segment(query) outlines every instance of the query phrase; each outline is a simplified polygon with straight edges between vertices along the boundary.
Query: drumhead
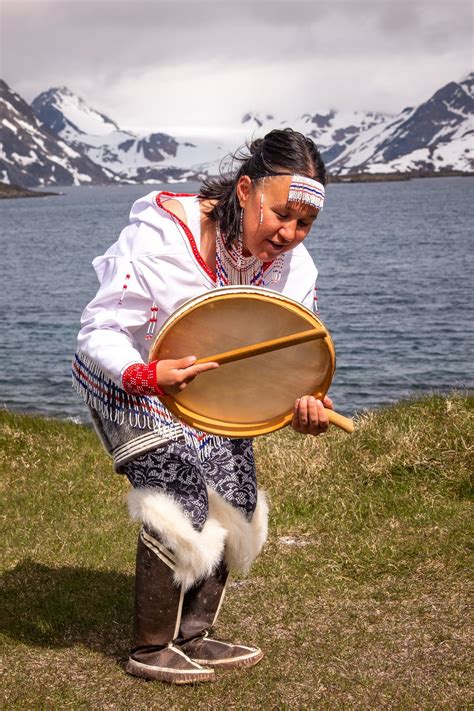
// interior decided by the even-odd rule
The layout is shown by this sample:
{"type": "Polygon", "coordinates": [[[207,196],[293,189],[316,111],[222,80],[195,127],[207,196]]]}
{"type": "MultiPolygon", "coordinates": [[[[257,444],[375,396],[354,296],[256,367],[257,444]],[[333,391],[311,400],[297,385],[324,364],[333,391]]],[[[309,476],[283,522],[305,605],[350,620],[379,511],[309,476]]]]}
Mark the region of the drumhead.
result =
{"type": "Polygon", "coordinates": [[[211,360],[213,355],[238,348],[316,328],[325,331],[324,338],[300,344],[226,364],[200,375],[175,397],[165,396],[161,398],[171,412],[195,428],[211,433],[233,437],[250,437],[274,431],[288,424],[292,418],[296,397],[312,394],[321,399],[327,392],[335,370],[335,352],[331,337],[318,317],[307,308],[287,297],[270,290],[257,287],[225,287],[213,290],[188,301],[167,320],[156,337],[150,349],[150,360],[175,359],[191,355],[211,360]]]}

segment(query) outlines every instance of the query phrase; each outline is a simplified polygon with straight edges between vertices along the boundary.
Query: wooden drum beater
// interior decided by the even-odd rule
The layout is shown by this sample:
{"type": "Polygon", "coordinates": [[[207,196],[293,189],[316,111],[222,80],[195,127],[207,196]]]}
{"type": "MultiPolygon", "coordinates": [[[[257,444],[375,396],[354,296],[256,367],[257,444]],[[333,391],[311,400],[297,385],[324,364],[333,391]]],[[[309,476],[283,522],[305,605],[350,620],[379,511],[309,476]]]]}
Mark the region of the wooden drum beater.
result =
{"type": "MultiPolygon", "coordinates": [[[[335,371],[335,349],[329,332],[313,312],[293,300],[274,291],[257,287],[242,286],[217,288],[188,301],[167,320],[156,337],[150,349],[150,360],[177,359],[193,354],[198,357],[197,363],[217,362],[221,367],[199,375],[181,392],[173,396],[160,396],[161,400],[174,415],[196,429],[229,437],[253,437],[280,429],[292,422],[295,399],[308,394],[322,400],[329,388],[335,371]]],[[[354,431],[353,420],[326,409],[329,421],[349,433],[354,431]]]]}

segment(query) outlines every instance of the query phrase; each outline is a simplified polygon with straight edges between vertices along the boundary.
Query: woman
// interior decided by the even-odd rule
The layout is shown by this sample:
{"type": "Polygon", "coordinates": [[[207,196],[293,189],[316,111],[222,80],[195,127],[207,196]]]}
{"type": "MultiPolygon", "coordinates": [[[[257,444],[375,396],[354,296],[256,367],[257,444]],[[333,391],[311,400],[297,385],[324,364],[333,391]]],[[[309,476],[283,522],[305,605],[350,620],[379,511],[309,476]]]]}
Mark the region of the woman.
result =
{"type": "MultiPolygon", "coordinates": [[[[314,142],[294,130],[275,130],[250,144],[249,153],[234,157],[239,167],[232,175],[205,180],[199,196],[152,193],[133,204],[129,223],[113,246],[93,263],[101,285],[97,295],[84,311],[73,370],[75,387],[88,404],[99,436],[113,458],[116,471],[126,474],[132,485],[129,500],[130,514],[144,524],[138,542],[135,595],[134,642],[126,671],[141,677],[181,684],[212,680],[215,667],[230,668],[255,665],[264,656],[259,648],[226,643],[209,636],[221,603],[229,570],[247,571],[266,539],[267,507],[263,494],[257,490],[251,440],[218,438],[199,432],[175,420],[158,399],[160,394],[174,395],[203,372],[219,366],[214,363],[194,365],[195,357],[147,363],[147,353],[156,329],[185,301],[220,285],[249,284],[274,289],[312,308],[316,269],[303,243],[324,202],[325,168],[314,142]]],[[[292,427],[300,433],[317,435],[329,425],[322,402],[306,396],[296,401],[292,427]]],[[[333,407],[328,397],[323,405],[333,407]]]]}

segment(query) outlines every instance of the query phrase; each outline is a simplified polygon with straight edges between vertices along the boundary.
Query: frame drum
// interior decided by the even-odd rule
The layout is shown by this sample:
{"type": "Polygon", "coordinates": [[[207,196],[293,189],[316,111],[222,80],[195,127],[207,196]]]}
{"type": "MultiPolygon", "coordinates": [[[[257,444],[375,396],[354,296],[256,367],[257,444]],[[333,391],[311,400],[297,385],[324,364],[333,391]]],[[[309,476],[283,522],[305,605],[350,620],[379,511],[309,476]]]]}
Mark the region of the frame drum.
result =
{"type": "Polygon", "coordinates": [[[177,417],[193,427],[210,433],[232,437],[252,437],[276,430],[292,422],[295,398],[311,394],[320,399],[327,393],[335,370],[335,351],[331,337],[321,321],[310,310],[286,296],[264,288],[243,286],[218,288],[190,300],[177,310],[162,326],[150,349],[150,360],[177,359],[194,354],[201,362],[219,360],[216,354],[233,357],[224,358],[219,368],[200,374],[181,392],[173,396],[159,396],[166,407],[177,417]],[[315,339],[283,346],[279,344],[296,334],[303,338],[316,330],[315,339]],[[262,344],[264,352],[256,348],[248,349],[256,344],[262,344]],[[265,350],[267,342],[271,350],[265,350]]]}

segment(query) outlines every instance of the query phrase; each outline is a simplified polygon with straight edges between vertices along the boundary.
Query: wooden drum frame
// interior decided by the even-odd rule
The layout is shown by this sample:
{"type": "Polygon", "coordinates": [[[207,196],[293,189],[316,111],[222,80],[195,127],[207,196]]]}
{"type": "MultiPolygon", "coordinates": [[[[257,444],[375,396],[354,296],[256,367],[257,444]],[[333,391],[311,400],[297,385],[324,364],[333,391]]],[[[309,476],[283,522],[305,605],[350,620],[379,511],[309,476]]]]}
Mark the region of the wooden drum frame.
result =
{"type": "MultiPolygon", "coordinates": [[[[179,394],[159,397],[176,417],[197,429],[214,434],[232,437],[254,437],[280,429],[292,421],[296,397],[312,395],[321,400],[327,392],[335,372],[335,350],[330,334],[317,316],[303,305],[279,293],[259,287],[234,286],[214,289],[186,302],[169,317],[160,330],[150,348],[150,360],[177,359],[195,354],[198,363],[216,361],[221,367],[200,374],[179,394]]],[[[326,409],[330,421],[348,431],[353,431],[353,421],[326,409]]]]}

